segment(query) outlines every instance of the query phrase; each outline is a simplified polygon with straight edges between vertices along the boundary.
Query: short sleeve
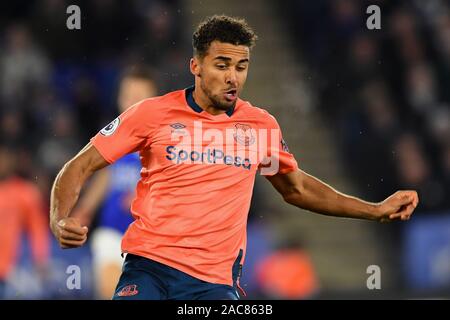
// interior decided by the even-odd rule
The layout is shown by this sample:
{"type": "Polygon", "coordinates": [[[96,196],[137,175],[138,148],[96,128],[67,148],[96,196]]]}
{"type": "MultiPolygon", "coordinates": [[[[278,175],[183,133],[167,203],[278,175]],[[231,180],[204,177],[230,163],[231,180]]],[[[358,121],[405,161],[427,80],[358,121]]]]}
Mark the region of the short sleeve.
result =
{"type": "Polygon", "coordinates": [[[267,124],[266,126],[269,130],[267,136],[267,149],[266,156],[264,156],[258,168],[260,171],[261,175],[270,176],[274,175],[278,173],[283,174],[298,170],[298,165],[294,155],[290,152],[287,144],[283,138],[282,132],[278,123],[274,117],[267,113],[267,124]]]}
{"type": "Polygon", "coordinates": [[[153,104],[151,99],[146,99],[132,106],[97,133],[90,141],[108,163],[112,163],[127,154],[146,148],[151,142],[152,135],[155,129],[158,125],[157,112],[154,112],[156,107],[153,104]]]}

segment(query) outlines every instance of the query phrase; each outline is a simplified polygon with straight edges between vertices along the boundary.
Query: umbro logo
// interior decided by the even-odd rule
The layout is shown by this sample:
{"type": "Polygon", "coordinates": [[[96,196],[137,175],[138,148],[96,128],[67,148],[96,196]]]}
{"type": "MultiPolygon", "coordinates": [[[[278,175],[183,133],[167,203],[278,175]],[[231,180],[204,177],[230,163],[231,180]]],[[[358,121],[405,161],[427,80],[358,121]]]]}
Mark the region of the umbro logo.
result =
{"type": "Polygon", "coordinates": [[[186,128],[187,127],[183,124],[179,123],[175,123],[170,125],[173,129],[179,130],[180,129],[186,128]]]}

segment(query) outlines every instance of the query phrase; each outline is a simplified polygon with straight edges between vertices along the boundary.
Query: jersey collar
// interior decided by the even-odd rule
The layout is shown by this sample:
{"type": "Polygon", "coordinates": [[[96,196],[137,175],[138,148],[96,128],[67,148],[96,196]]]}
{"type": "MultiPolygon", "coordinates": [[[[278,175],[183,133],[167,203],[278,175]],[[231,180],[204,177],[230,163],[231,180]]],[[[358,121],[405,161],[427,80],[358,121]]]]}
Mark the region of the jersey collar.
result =
{"type": "MultiPolygon", "coordinates": [[[[195,112],[200,113],[204,111],[195,101],[193,95],[193,91],[194,93],[195,86],[191,86],[185,89],[185,95],[187,103],[195,112]]],[[[225,112],[230,118],[234,112],[235,106],[233,106],[233,107],[225,112]]]]}

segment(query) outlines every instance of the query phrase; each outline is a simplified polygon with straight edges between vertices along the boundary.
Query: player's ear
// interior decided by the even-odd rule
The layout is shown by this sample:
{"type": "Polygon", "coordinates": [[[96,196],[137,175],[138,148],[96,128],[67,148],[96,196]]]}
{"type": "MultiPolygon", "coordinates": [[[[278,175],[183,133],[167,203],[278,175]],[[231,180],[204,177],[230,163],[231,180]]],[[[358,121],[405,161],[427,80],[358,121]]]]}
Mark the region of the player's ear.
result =
{"type": "Polygon", "coordinates": [[[198,58],[199,57],[192,57],[190,61],[190,70],[193,75],[200,77],[200,62],[198,58]]]}

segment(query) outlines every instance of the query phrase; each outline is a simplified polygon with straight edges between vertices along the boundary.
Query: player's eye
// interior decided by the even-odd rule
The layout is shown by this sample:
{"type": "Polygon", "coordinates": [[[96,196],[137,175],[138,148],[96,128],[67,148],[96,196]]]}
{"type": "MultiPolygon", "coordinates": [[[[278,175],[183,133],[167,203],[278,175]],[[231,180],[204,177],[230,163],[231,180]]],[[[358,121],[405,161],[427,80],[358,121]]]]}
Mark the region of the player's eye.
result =
{"type": "Polygon", "coordinates": [[[228,67],[224,64],[219,64],[215,66],[217,67],[217,68],[221,70],[224,70],[228,67]]]}
{"type": "Polygon", "coordinates": [[[237,68],[238,71],[242,71],[246,70],[246,66],[244,65],[241,65],[237,66],[237,68]]]}

